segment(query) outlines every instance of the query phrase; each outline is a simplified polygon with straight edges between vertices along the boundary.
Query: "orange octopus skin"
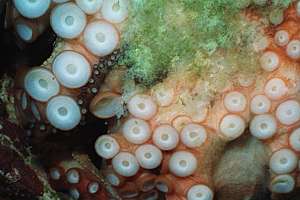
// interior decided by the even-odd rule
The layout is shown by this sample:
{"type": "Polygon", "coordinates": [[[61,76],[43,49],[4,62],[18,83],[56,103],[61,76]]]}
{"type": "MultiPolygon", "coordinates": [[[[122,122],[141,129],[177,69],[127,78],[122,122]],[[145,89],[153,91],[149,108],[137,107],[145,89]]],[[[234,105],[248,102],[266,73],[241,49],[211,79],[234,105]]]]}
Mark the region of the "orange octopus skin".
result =
{"type": "MultiPolygon", "coordinates": [[[[244,81],[234,80],[220,93],[208,100],[197,98],[197,94],[202,92],[198,89],[205,87],[203,82],[190,73],[171,75],[160,84],[145,92],[134,94],[126,104],[129,111],[129,116],[122,120],[122,127],[109,136],[100,136],[95,144],[96,152],[112,164],[111,171],[115,171],[116,177],[120,175],[122,183],[138,173],[144,172],[143,162],[155,155],[144,151],[144,161],[137,154],[137,148],[150,144],[161,151],[163,157],[159,162],[159,166],[152,168],[154,174],[158,169],[159,171],[156,181],[156,189],[164,193],[167,200],[184,199],[192,200],[201,199],[209,200],[214,198],[214,183],[212,179],[214,164],[218,159],[227,143],[240,137],[249,126],[251,134],[261,140],[269,150],[269,164],[271,177],[269,188],[273,194],[284,194],[293,191],[299,184],[299,171],[298,167],[300,147],[299,139],[300,135],[300,107],[299,91],[300,87],[300,73],[299,62],[300,56],[299,25],[300,13],[297,9],[298,4],[294,3],[285,11],[283,23],[266,31],[269,45],[261,51],[260,63],[261,69],[257,71],[255,80],[246,85],[244,81]],[[129,128],[124,124],[133,119],[137,120],[129,128]],[[127,174],[122,168],[134,171],[133,174],[127,174]],[[163,131],[157,131],[159,127],[164,127],[163,131]],[[179,156],[178,152],[184,152],[183,156],[179,156]],[[172,140],[172,145],[166,143],[172,140]],[[121,158],[121,162],[115,162],[121,158]],[[174,162],[178,167],[174,168],[174,162]]],[[[116,190],[121,190],[123,186],[119,186],[116,190]]]]}
{"type": "Polygon", "coordinates": [[[23,40],[28,43],[31,43],[35,41],[49,26],[49,15],[47,15],[35,20],[29,20],[20,16],[18,18],[14,19],[15,21],[14,28],[17,35],[23,40]],[[31,36],[25,36],[21,34],[19,29],[20,26],[24,26],[29,27],[32,31],[32,32],[31,36]]]}
{"type": "Polygon", "coordinates": [[[54,190],[59,191],[68,191],[70,196],[75,199],[80,199],[84,200],[93,199],[108,199],[108,194],[104,188],[103,181],[89,171],[84,168],[75,160],[69,159],[59,161],[53,164],[49,167],[48,174],[48,178],[51,186],[54,190]]]}
{"type": "MultiPolygon", "coordinates": [[[[85,10],[83,5],[76,1],[69,1],[65,3],[51,3],[48,12],[50,15],[51,26],[61,39],[57,41],[52,54],[42,65],[31,69],[23,69],[28,71],[16,81],[22,83],[15,88],[19,90],[27,92],[21,97],[16,94],[18,100],[17,104],[27,101],[23,99],[30,99],[30,105],[18,110],[22,112],[29,109],[34,117],[34,123],[36,128],[39,124],[41,129],[35,131],[44,131],[52,126],[56,129],[64,131],[70,130],[74,128],[82,121],[84,121],[85,115],[88,111],[88,106],[94,95],[98,92],[99,86],[103,80],[103,74],[107,69],[104,68],[114,65],[118,57],[119,42],[123,26],[126,21],[127,13],[127,0],[118,1],[121,13],[108,8],[115,6],[111,1],[105,0],[103,3],[107,10],[101,10],[101,7],[91,13],[85,10]],[[72,23],[68,25],[80,26],[82,30],[76,35],[71,35],[75,32],[70,33],[68,27],[63,23],[72,23]],[[67,18],[67,14],[71,15],[72,19],[67,18]],[[68,116],[67,120],[62,123],[66,116],[68,116]],[[97,42],[102,44],[96,45],[97,42]],[[40,77],[39,81],[36,77],[40,77]]],[[[27,22],[34,23],[34,19],[26,19],[27,22]]],[[[98,103],[96,98],[93,102],[98,103]]],[[[93,108],[90,112],[94,113],[93,108]]],[[[21,118],[20,121],[25,120],[21,118]]]]}
{"type": "Polygon", "coordinates": [[[126,72],[126,68],[121,66],[120,66],[116,69],[112,70],[106,75],[104,80],[103,83],[99,89],[99,91],[96,95],[91,101],[89,105],[89,111],[95,116],[102,119],[107,119],[112,117],[116,115],[116,111],[115,106],[118,105],[122,104],[121,94],[122,92],[122,80],[126,72]],[[108,107],[112,107],[111,109],[107,109],[105,108],[110,108],[108,107]]]}
{"type": "Polygon", "coordinates": [[[12,28],[17,38],[20,42],[20,45],[25,45],[21,43],[33,43],[40,35],[44,33],[44,32],[49,26],[49,12],[47,12],[41,16],[37,18],[33,19],[29,19],[21,15],[14,6],[11,6],[12,2],[8,2],[6,5],[5,27],[7,29],[12,28]]]}

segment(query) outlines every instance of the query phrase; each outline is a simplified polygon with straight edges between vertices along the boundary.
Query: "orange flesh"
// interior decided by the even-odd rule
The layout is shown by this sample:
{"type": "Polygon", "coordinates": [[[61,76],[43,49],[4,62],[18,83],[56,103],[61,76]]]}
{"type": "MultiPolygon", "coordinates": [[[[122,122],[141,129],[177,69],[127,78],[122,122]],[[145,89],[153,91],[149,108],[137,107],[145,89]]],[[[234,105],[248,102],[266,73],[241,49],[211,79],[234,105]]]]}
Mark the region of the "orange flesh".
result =
{"type": "MultiPolygon", "coordinates": [[[[294,39],[299,39],[300,33],[299,34],[300,21],[296,14],[294,5],[285,11],[285,21],[280,25],[269,30],[265,30],[268,34],[269,46],[261,52],[261,56],[264,52],[273,51],[279,56],[279,67],[270,73],[262,69],[257,72],[256,79],[253,84],[247,87],[240,85],[236,85],[233,80],[229,86],[224,86],[224,90],[212,98],[208,104],[206,99],[202,100],[195,95],[201,87],[201,81],[189,74],[172,74],[162,83],[166,88],[170,87],[175,89],[174,98],[170,105],[161,107],[159,105],[156,115],[148,121],[153,131],[156,127],[162,124],[169,124],[175,127],[179,132],[187,124],[192,122],[197,123],[205,127],[208,134],[208,137],[204,144],[198,148],[187,148],[181,142],[176,148],[170,151],[163,151],[164,158],[160,167],[160,172],[156,181],[159,183],[163,182],[170,189],[165,195],[168,200],[177,200],[186,199],[187,192],[190,187],[197,184],[205,184],[213,190],[212,173],[212,166],[206,163],[205,153],[212,152],[211,149],[217,147],[212,144],[224,145],[228,142],[228,138],[220,131],[220,124],[225,115],[234,114],[240,116],[245,122],[247,127],[255,114],[251,113],[249,105],[253,97],[260,94],[264,94],[264,88],[267,82],[273,78],[279,78],[284,81],[288,89],[287,93],[275,100],[271,100],[271,107],[268,113],[275,117],[278,125],[276,134],[272,137],[263,141],[270,150],[270,155],[279,149],[284,148],[291,148],[288,142],[289,133],[300,125],[300,120],[291,125],[285,125],[280,123],[275,115],[276,110],[279,104],[287,100],[292,99],[299,102],[299,95],[298,94],[300,86],[300,74],[299,59],[294,60],[288,57],[285,50],[286,46],[281,47],[275,44],[273,37],[278,30],[286,30],[290,35],[290,41],[294,39]],[[198,163],[198,167],[195,173],[188,177],[181,178],[174,175],[168,170],[168,161],[171,154],[180,150],[184,150],[192,153],[197,159],[198,163]],[[233,113],[224,107],[224,96],[230,91],[237,91],[241,93],[246,97],[247,101],[246,109],[240,112],[233,113]],[[192,120],[195,109],[195,102],[204,104],[208,110],[207,115],[203,121],[199,122],[192,120]]],[[[138,147],[130,143],[119,134],[111,134],[116,138],[120,145],[120,151],[127,151],[131,152],[138,147]]],[[[297,177],[297,173],[292,172],[292,176],[297,177]]],[[[151,96],[152,92],[144,92],[151,96]]],[[[151,140],[146,143],[152,143],[151,140]]],[[[275,174],[270,175],[275,176],[275,174]]]]}

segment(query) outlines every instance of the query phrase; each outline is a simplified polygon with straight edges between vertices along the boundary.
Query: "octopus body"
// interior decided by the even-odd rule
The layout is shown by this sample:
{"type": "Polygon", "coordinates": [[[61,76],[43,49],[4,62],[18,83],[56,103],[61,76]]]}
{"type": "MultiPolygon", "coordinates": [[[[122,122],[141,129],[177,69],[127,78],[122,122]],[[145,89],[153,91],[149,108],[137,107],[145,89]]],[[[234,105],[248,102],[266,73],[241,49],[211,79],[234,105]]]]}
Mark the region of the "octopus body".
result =
{"type": "MultiPolygon", "coordinates": [[[[223,86],[222,90],[212,95],[207,92],[208,82],[198,76],[192,71],[176,71],[170,74],[160,83],[148,89],[143,90],[138,87],[125,98],[122,94],[122,78],[127,70],[121,67],[108,73],[105,78],[99,75],[107,71],[103,67],[111,67],[118,56],[118,51],[122,30],[127,18],[129,1],[125,0],[78,0],[74,1],[62,0],[25,0],[14,0],[16,11],[20,13],[13,15],[32,23],[31,19],[39,19],[48,15],[52,29],[61,39],[57,40],[52,56],[40,66],[28,69],[24,68],[19,72],[15,91],[16,105],[20,119],[40,127],[32,127],[44,131],[49,124],[59,130],[70,131],[78,125],[88,110],[97,117],[107,119],[119,114],[117,110],[125,103],[128,114],[121,118],[119,124],[115,124],[109,131],[113,134],[101,135],[95,142],[95,151],[104,161],[100,167],[105,181],[100,179],[76,161],[68,159],[56,162],[48,168],[49,179],[53,188],[57,190],[67,190],[74,199],[108,199],[112,193],[107,193],[102,186],[107,181],[120,199],[159,199],[164,197],[169,200],[211,200],[217,197],[219,187],[224,185],[223,180],[217,180],[215,169],[223,155],[227,145],[249,133],[263,143],[268,156],[262,156],[261,163],[267,163],[270,180],[267,184],[273,195],[291,193],[299,184],[300,120],[300,70],[299,66],[300,56],[300,39],[299,35],[300,3],[293,3],[285,12],[282,20],[274,26],[265,28],[264,38],[254,45],[256,51],[260,54],[259,67],[254,77],[237,74],[223,86]]],[[[29,25],[16,25],[19,36],[28,41],[33,41],[42,30],[37,31],[29,25]]]]}
{"type": "MultiPolygon", "coordinates": [[[[60,39],[57,40],[52,55],[40,66],[32,68],[23,68],[19,70],[16,96],[17,102],[16,102],[20,112],[30,114],[24,116],[33,116],[33,123],[37,129],[44,130],[50,125],[59,130],[66,131],[75,128],[81,121],[85,121],[84,115],[87,113],[89,104],[93,96],[97,93],[104,74],[108,68],[115,64],[119,56],[119,43],[122,27],[127,17],[128,0],[116,1],[103,0],[93,1],[82,0],[74,1],[24,1],[16,1],[13,2],[16,10],[29,21],[39,19],[48,13],[51,27],[60,39]]],[[[30,28],[26,27],[21,33],[25,32],[30,28]]]]}
{"type": "MultiPolygon", "coordinates": [[[[252,136],[262,141],[268,150],[267,162],[269,167],[270,181],[267,185],[273,194],[283,194],[292,192],[299,185],[300,113],[300,101],[299,97],[300,81],[300,73],[299,62],[300,56],[299,21],[300,17],[299,3],[294,3],[284,12],[284,22],[267,30],[264,40],[260,45],[260,69],[255,73],[255,78],[238,75],[227,83],[221,92],[212,97],[205,97],[206,82],[190,72],[172,74],[162,82],[148,90],[142,92],[138,90],[129,98],[126,107],[129,113],[127,117],[121,119],[122,123],[113,130],[111,135],[100,136],[95,143],[95,150],[101,157],[107,160],[106,178],[119,192],[123,198],[134,199],[147,190],[164,193],[167,200],[183,199],[194,200],[210,200],[214,198],[215,185],[213,177],[215,166],[227,143],[241,137],[249,129],[252,136]],[[138,181],[140,176],[149,176],[151,181],[143,182],[138,181]]],[[[154,192],[152,196],[148,198],[155,199],[154,192]]]]}

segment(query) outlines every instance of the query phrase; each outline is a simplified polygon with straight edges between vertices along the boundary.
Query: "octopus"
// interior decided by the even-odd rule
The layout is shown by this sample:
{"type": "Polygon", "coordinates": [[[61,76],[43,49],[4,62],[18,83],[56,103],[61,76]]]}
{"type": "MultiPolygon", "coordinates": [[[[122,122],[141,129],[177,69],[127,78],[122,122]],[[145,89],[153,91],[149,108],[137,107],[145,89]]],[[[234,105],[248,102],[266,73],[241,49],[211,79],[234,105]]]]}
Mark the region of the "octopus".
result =
{"type": "Polygon", "coordinates": [[[22,67],[18,73],[15,96],[17,100],[16,103],[21,116],[25,112],[25,118],[19,117],[26,125],[28,121],[36,128],[33,132],[45,132],[50,126],[54,130],[68,131],[74,128],[84,120],[87,112],[89,102],[98,91],[99,87],[108,68],[115,64],[120,54],[118,48],[122,30],[128,11],[128,1],[124,0],[116,2],[110,1],[81,1],[71,2],[46,0],[48,1],[25,1],[14,1],[15,8],[12,12],[12,17],[21,15],[22,20],[25,17],[31,24],[25,23],[21,23],[19,19],[15,21],[15,30],[18,35],[27,42],[32,42],[37,35],[36,30],[41,30],[40,26],[45,26],[45,23],[40,22],[41,16],[48,17],[51,27],[59,38],[56,42],[51,56],[40,66],[32,68],[22,67]]]}
{"type": "Polygon", "coordinates": [[[254,138],[252,143],[261,153],[255,161],[260,166],[255,181],[243,180],[241,184],[241,196],[234,193],[222,199],[250,199],[256,190],[255,185],[264,183],[271,192],[274,200],[299,188],[300,116],[300,101],[299,97],[300,85],[300,39],[299,35],[300,15],[300,2],[292,3],[284,12],[282,22],[270,27],[264,27],[264,38],[253,45],[259,56],[259,67],[254,76],[247,76],[237,73],[223,86],[222,90],[212,95],[207,93],[207,81],[201,78],[191,71],[178,71],[171,73],[161,82],[146,89],[141,89],[137,86],[125,99],[122,93],[122,78],[126,72],[126,67],[121,66],[112,70],[107,70],[117,60],[123,28],[127,20],[129,2],[125,0],[77,0],[73,1],[63,0],[24,1],[14,0],[13,18],[15,19],[15,29],[20,38],[27,42],[33,42],[49,23],[58,38],[52,54],[41,66],[31,68],[23,67],[18,74],[14,91],[19,120],[24,123],[40,124],[37,131],[44,130],[49,126],[62,131],[70,131],[75,129],[88,111],[99,119],[108,119],[117,115],[116,108],[125,105],[125,114],[115,123],[110,126],[109,134],[100,135],[94,143],[95,153],[103,159],[101,166],[97,166],[103,179],[81,165],[75,159],[70,157],[55,161],[48,166],[47,172],[50,184],[56,191],[67,190],[73,199],[127,199],[152,200],[156,199],[179,200],[210,200],[221,197],[219,193],[229,182],[223,177],[242,162],[247,163],[246,156],[236,147],[241,154],[231,157],[226,151],[235,141],[248,137],[254,138]],[[266,175],[270,178],[263,180],[257,178],[262,174],[266,175]]]}
{"type": "MultiPolygon", "coordinates": [[[[263,142],[268,152],[265,158],[269,168],[270,178],[268,185],[271,192],[277,194],[291,193],[299,185],[299,140],[300,134],[299,71],[300,45],[298,24],[300,15],[299,4],[294,4],[285,11],[284,22],[268,31],[261,45],[259,62],[260,68],[255,77],[243,77],[238,75],[225,86],[223,90],[212,98],[199,98],[199,94],[205,91],[205,82],[190,73],[170,75],[160,83],[145,91],[137,91],[131,96],[126,105],[129,115],[122,119],[122,124],[113,130],[111,135],[101,135],[95,143],[95,149],[99,156],[106,159],[107,167],[104,173],[107,179],[119,192],[124,199],[135,199],[147,191],[155,191],[165,194],[165,198],[169,200],[213,200],[216,186],[214,175],[215,165],[227,143],[241,137],[249,130],[250,134],[263,142]],[[141,176],[149,177],[147,182],[139,182],[141,176]]],[[[148,198],[157,199],[157,193],[153,192],[148,198]]],[[[222,179],[217,183],[222,186],[222,179]]]]}
{"type": "Polygon", "coordinates": [[[70,196],[74,199],[108,199],[109,196],[112,196],[112,194],[106,191],[104,182],[102,177],[96,172],[92,172],[91,168],[95,168],[90,162],[89,160],[84,158],[85,155],[75,155],[74,158],[66,157],[62,159],[56,159],[49,165],[48,170],[49,182],[53,189],[57,191],[68,191],[69,196],[70,196]],[[89,169],[85,168],[89,165],[89,169]]]}

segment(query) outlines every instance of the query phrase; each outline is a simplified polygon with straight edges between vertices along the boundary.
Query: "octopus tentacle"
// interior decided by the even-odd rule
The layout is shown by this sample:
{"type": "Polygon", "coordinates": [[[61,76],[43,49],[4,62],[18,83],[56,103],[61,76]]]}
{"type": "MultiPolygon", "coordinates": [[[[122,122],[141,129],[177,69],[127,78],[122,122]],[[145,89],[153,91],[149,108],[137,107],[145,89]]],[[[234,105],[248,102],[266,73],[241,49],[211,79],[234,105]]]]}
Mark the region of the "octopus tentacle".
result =
{"type": "MultiPolygon", "coordinates": [[[[105,179],[123,199],[157,199],[162,193],[168,200],[211,200],[218,196],[216,192],[223,183],[215,177],[215,168],[221,158],[221,165],[218,169],[222,171],[222,156],[226,147],[229,143],[242,137],[250,132],[251,137],[255,137],[263,143],[268,156],[264,156],[258,168],[261,170],[263,163],[268,163],[270,179],[268,186],[273,195],[290,193],[298,186],[299,172],[300,105],[299,101],[300,81],[299,71],[300,51],[299,24],[299,2],[294,2],[286,11],[269,15],[272,26],[263,28],[265,42],[253,45],[260,57],[258,61],[260,67],[256,72],[254,78],[236,74],[237,80],[232,79],[211,94],[205,94],[207,85],[206,79],[195,75],[193,71],[174,71],[164,80],[151,88],[145,89],[138,88],[129,94],[122,94],[122,78],[126,73],[126,69],[119,68],[110,72],[104,80],[98,75],[107,72],[102,65],[110,67],[117,56],[116,49],[120,48],[120,41],[128,13],[129,0],[114,1],[108,0],[87,1],[83,0],[70,1],[60,0],[42,2],[37,0],[35,4],[28,0],[22,5],[19,0],[14,0],[14,4],[20,15],[17,21],[27,25],[27,29],[20,30],[18,34],[30,43],[43,31],[38,29],[41,18],[50,12],[50,25],[59,38],[56,44],[52,56],[41,65],[27,70],[24,74],[20,74],[19,86],[15,92],[18,115],[24,123],[38,124],[41,131],[50,125],[62,131],[68,131],[73,129],[84,120],[87,109],[96,117],[106,119],[117,116],[128,114],[120,120],[120,126],[116,125],[109,131],[113,134],[100,136],[95,143],[95,151],[104,160],[102,168],[105,179]],[[27,36],[29,27],[31,28],[31,37],[27,36]]],[[[83,167],[75,160],[69,159],[52,164],[49,169],[49,177],[55,190],[68,190],[73,199],[85,199],[108,198],[109,194],[101,187],[104,182],[83,167]]],[[[259,21],[259,17],[250,10],[244,13],[250,20],[259,21]]],[[[254,1],[255,6],[265,6],[269,1],[254,1]]],[[[218,65],[217,60],[211,65],[218,65]]],[[[224,56],[222,52],[216,56],[224,56]]],[[[247,187],[248,182],[241,187],[247,187]]]]}
{"type": "Polygon", "coordinates": [[[75,199],[96,199],[98,198],[103,199],[107,199],[110,194],[106,191],[103,180],[96,175],[90,170],[87,169],[79,162],[75,159],[70,158],[66,157],[68,158],[64,158],[52,161],[49,165],[47,174],[49,178],[50,183],[53,189],[57,191],[61,191],[68,192],[71,197],[75,199]]]}
{"type": "Polygon", "coordinates": [[[122,122],[122,127],[108,136],[100,136],[95,144],[96,152],[102,157],[112,162],[112,171],[126,180],[130,180],[138,171],[147,169],[148,165],[144,165],[145,160],[159,159],[153,169],[160,171],[156,179],[156,189],[166,194],[166,199],[187,199],[191,200],[206,199],[213,199],[214,195],[213,164],[217,162],[226,144],[242,136],[248,127],[252,135],[264,143],[269,152],[270,179],[269,188],[273,193],[290,193],[296,186],[296,182],[299,158],[298,129],[300,121],[299,86],[299,71],[298,64],[300,56],[298,34],[298,18],[294,2],[284,13],[284,23],[275,26],[268,34],[268,45],[261,49],[259,63],[261,68],[256,74],[255,81],[245,82],[241,81],[236,84],[234,79],[219,93],[209,100],[200,98],[198,94],[202,92],[198,89],[205,87],[202,80],[186,73],[185,75],[180,74],[170,75],[163,82],[144,92],[136,92],[126,103],[129,114],[122,122]],[[137,150],[151,145],[162,153],[162,161],[154,149],[150,154],[150,149],[142,151],[144,155],[137,150]],[[119,167],[129,170],[123,172],[119,167]],[[113,162],[122,158],[119,162],[113,162]],[[114,168],[114,163],[118,164],[114,168]]]}
{"type": "MultiPolygon", "coordinates": [[[[19,79],[22,84],[18,87],[25,90],[30,97],[32,106],[32,113],[38,122],[34,122],[33,124],[42,126],[41,131],[49,130],[50,125],[59,130],[66,131],[75,128],[80,122],[85,120],[85,115],[88,110],[88,105],[94,95],[98,92],[99,82],[102,82],[103,78],[102,74],[108,70],[104,68],[114,65],[119,55],[117,50],[119,47],[120,34],[127,15],[128,2],[126,0],[110,3],[112,1],[100,1],[52,2],[45,10],[37,16],[28,16],[26,9],[30,8],[39,11],[40,0],[34,4],[28,0],[23,6],[19,1],[14,1],[15,6],[22,16],[29,18],[36,18],[41,15],[45,15],[45,11],[50,12],[50,23],[52,28],[57,35],[62,38],[58,40],[51,56],[41,66],[30,69],[19,79]],[[112,9],[115,5],[119,9],[112,9]],[[101,9],[105,6],[105,10],[101,9]]],[[[30,19],[25,20],[32,22],[30,19]]]]}

